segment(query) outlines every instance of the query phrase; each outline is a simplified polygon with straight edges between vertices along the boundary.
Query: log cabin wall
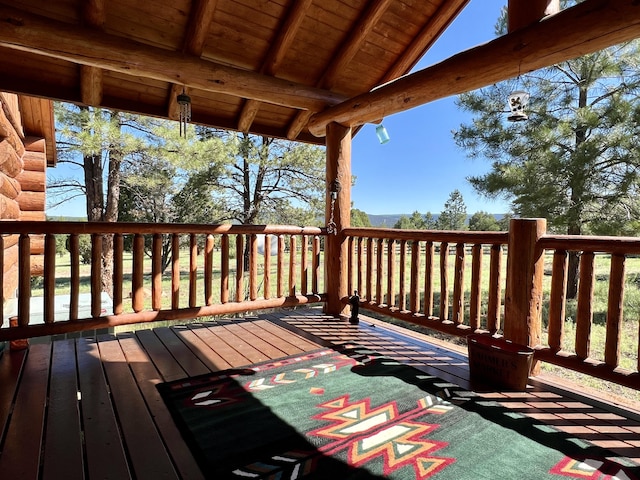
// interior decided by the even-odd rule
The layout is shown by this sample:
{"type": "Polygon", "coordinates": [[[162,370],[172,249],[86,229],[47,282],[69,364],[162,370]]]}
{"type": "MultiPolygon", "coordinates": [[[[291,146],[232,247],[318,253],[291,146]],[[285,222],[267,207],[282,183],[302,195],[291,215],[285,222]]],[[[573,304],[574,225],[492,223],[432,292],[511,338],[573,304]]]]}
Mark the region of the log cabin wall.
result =
{"type": "MultiPolygon", "coordinates": [[[[17,95],[0,91],[0,220],[45,220],[45,194],[47,158],[47,148],[44,136],[28,136],[29,130],[25,125],[25,116],[21,110],[25,104],[39,109],[41,104],[37,101],[21,102],[17,95]]],[[[18,235],[3,235],[0,249],[3,256],[2,286],[3,306],[3,310],[6,315],[12,309],[6,304],[15,300],[18,281],[18,235]]],[[[42,275],[43,271],[44,237],[40,238],[31,238],[31,275],[42,275]]],[[[34,112],[29,110],[28,115],[30,119],[34,117],[34,112]]],[[[51,118],[51,112],[44,112],[47,118],[51,118]]]]}

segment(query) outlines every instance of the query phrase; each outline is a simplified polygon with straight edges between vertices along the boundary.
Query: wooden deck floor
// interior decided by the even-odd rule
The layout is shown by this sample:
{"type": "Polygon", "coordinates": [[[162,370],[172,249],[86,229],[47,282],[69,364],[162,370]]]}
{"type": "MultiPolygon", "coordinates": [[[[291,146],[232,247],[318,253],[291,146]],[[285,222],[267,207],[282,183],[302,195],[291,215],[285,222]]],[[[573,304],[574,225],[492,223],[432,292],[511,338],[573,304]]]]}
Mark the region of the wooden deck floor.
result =
{"type": "MultiPolygon", "coordinates": [[[[463,352],[425,341],[417,334],[406,335],[398,329],[386,327],[374,320],[363,319],[357,327],[325,316],[317,310],[299,310],[267,314],[252,318],[132,332],[39,343],[33,342],[27,351],[4,353],[0,358],[0,478],[23,479],[122,479],[203,478],[155,387],[158,383],[314,350],[320,346],[354,344],[364,346],[422,369],[465,388],[469,387],[468,361],[463,352]]],[[[531,416],[640,462],[640,416],[636,413],[537,382],[524,393],[482,393],[521,413],[531,416]]]]}

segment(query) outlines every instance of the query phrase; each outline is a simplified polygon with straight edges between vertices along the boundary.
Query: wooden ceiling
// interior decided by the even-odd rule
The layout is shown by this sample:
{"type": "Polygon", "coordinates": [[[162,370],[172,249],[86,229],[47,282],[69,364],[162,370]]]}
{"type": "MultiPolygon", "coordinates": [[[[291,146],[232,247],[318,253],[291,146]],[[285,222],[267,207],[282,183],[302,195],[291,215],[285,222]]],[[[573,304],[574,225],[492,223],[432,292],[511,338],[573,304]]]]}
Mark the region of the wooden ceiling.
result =
{"type": "MultiPolygon", "coordinates": [[[[422,71],[405,76],[467,4],[469,0],[48,0],[0,0],[0,90],[168,118],[177,119],[177,95],[185,89],[192,100],[192,122],[227,129],[321,144],[327,123],[333,121],[354,127],[436,99],[476,88],[640,36],[640,4],[635,0],[588,0],[539,22],[540,17],[525,21],[520,29],[422,71]]],[[[508,0],[510,13],[526,12],[532,4],[540,9],[559,0],[508,0]]]]}
{"type": "Polygon", "coordinates": [[[177,119],[176,95],[185,87],[192,100],[192,119],[194,123],[322,144],[324,139],[311,136],[306,126],[311,115],[407,73],[462,9],[469,0],[115,0],[23,0],[19,2],[0,0],[0,90],[169,118],[177,119]]]}

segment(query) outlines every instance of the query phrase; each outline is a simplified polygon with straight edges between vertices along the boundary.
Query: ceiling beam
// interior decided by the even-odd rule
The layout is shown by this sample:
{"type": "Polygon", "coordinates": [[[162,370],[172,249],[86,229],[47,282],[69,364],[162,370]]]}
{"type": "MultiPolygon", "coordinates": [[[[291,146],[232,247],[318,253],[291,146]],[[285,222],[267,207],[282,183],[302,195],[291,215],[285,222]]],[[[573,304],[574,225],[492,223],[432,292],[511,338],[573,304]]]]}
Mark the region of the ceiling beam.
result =
{"type": "Polygon", "coordinates": [[[593,52],[640,37],[640,3],[636,0],[586,0],[537,23],[498,38],[488,43],[458,54],[430,67],[403,77],[314,115],[309,122],[309,131],[316,136],[324,136],[327,124],[333,122],[352,127],[366,123],[440,99],[476,89],[593,52]]]}
{"type": "Polygon", "coordinates": [[[211,62],[180,53],[143,44],[79,26],[44,18],[0,5],[0,45],[9,48],[38,54],[135,76],[184,85],[201,90],[259,100],[268,103],[294,108],[320,111],[327,107],[345,101],[345,97],[332,92],[211,62]]]}

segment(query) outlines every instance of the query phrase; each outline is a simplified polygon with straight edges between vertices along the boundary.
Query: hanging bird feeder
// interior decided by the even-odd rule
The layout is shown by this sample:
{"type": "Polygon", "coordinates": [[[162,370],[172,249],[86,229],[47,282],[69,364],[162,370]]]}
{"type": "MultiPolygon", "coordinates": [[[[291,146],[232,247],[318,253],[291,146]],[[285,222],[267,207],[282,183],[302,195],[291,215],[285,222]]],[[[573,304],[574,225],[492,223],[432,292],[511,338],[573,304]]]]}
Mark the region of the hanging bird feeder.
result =
{"type": "Polygon", "coordinates": [[[507,118],[508,121],[515,122],[523,121],[528,119],[528,116],[526,112],[530,96],[528,92],[522,91],[514,91],[509,95],[508,99],[510,114],[507,118]]]}

